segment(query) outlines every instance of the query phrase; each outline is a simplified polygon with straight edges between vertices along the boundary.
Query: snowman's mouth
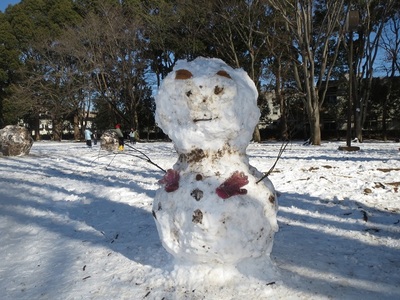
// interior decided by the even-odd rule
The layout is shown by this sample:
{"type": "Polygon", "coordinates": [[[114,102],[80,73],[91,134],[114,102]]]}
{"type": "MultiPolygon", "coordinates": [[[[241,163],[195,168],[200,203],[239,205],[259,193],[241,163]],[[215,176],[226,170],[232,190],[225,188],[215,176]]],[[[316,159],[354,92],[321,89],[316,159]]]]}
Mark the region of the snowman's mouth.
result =
{"type": "Polygon", "coordinates": [[[193,119],[193,123],[194,121],[196,124],[196,122],[211,121],[214,119],[210,117],[211,118],[197,119],[193,119]]]}

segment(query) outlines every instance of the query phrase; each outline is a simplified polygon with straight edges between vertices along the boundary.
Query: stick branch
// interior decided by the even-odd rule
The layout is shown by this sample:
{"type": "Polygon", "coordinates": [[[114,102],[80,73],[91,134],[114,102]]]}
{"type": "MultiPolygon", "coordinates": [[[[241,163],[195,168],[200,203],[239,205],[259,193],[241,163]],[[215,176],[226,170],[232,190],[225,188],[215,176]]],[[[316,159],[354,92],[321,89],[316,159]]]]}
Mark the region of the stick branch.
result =
{"type": "Polygon", "coordinates": [[[282,144],[279,151],[278,155],[274,163],[268,172],[267,172],[255,183],[257,184],[270,175],[274,169],[277,163],[281,157],[286,148],[289,143],[289,141],[283,143],[282,144]]]}

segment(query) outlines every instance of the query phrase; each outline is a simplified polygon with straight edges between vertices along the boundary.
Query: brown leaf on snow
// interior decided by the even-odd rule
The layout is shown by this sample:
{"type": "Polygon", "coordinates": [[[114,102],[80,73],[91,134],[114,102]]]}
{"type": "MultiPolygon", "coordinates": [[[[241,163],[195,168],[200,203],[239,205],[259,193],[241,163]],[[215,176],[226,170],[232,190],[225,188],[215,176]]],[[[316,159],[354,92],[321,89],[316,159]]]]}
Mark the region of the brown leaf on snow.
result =
{"type": "Polygon", "coordinates": [[[365,195],[373,193],[372,192],[372,190],[368,188],[366,188],[365,187],[364,192],[365,195]]]}
{"type": "Polygon", "coordinates": [[[375,182],[375,188],[381,188],[385,189],[386,188],[384,184],[383,186],[383,184],[379,182],[375,182]]]}
{"type": "Polygon", "coordinates": [[[393,192],[397,193],[399,190],[400,182],[394,182],[390,183],[385,183],[388,185],[394,186],[393,190],[395,191],[393,192]]]}
{"type": "Polygon", "coordinates": [[[377,170],[382,172],[387,173],[393,171],[400,171],[400,168],[377,168],[377,170]]]}

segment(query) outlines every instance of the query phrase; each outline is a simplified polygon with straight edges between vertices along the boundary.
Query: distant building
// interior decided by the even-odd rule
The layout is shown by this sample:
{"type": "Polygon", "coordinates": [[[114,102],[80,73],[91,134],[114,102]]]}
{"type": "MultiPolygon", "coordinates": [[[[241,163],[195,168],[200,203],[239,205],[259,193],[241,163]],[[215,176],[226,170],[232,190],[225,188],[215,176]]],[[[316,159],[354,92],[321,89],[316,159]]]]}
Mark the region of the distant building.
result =
{"type": "MultiPolygon", "coordinates": [[[[52,120],[49,115],[50,114],[44,113],[40,113],[39,116],[39,122],[38,126],[39,134],[40,139],[45,139],[43,140],[51,139],[53,135],[53,124],[52,120]]],[[[62,139],[74,139],[74,125],[72,120],[64,120],[63,122],[62,139]]],[[[93,121],[96,116],[96,112],[90,112],[88,117],[86,121],[86,127],[93,127],[93,121]]],[[[20,120],[19,125],[31,128],[31,132],[32,137],[37,137],[36,130],[30,127],[33,127],[23,121],[25,120],[20,120]]],[[[80,122],[78,126],[82,133],[82,126],[80,122]]]]}

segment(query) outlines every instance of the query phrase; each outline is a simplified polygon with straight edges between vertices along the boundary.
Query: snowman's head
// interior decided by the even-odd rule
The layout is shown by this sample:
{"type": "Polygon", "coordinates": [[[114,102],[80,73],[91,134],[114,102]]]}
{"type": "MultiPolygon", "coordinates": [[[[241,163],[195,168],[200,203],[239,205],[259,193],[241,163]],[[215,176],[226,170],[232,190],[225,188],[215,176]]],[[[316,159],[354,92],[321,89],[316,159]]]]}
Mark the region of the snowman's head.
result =
{"type": "Polygon", "coordinates": [[[201,57],[190,62],[184,61],[178,61],[173,71],[163,80],[156,98],[156,122],[173,141],[178,152],[185,153],[198,149],[213,151],[217,151],[223,148],[228,148],[244,152],[251,139],[253,131],[259,119],[260,112],[257,106],[257,98],[258,94],[254,83],[243,69],[234,69],[230,67],[220,59],[209,59],[201,57]]]}

